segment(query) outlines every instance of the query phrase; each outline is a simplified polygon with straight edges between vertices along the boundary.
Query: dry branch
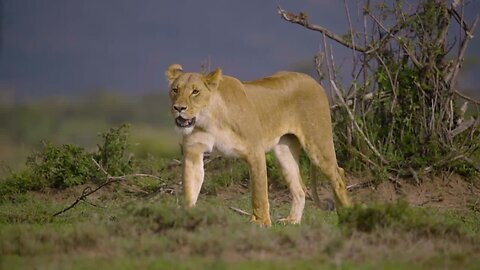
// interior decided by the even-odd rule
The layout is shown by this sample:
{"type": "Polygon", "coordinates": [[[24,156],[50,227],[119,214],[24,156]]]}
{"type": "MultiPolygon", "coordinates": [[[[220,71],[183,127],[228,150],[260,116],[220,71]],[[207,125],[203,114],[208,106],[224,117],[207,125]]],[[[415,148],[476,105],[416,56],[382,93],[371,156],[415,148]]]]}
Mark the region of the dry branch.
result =
{"type": "Polygon", "coordinates": [[[467,96],[460,92],[456,90],[455,91],[454,93],[460,97],[464,99],[469,101],[478,105],[480,105],[480,101],[478,101],[472,98],[467,96]]]}
{"type": "Polygon", "coordinates": [[[305,28],[322,33],[326,36],[335,41],[341,44],[346,47],[353,49],[360,52],[365,52],[368,50],[360,46],[356,45],[352,43],[347,42],[344,38],[338,35],[319,25],[309,23],[307,19],[307,15],[303,13],[296,15],[283,9],[279,7],[278,10],[278,14],[286,21],[304,26],[305,28]]]}
{"type": "Polygon", "coordinates": [[[241,215],[247,216],[251,216],[251,214],[245,211],[235,207],[231,206],[228,208],[230,209],[237,213],[241,215]]]}
{"type": "MultiPolygon", "coordinates": [[[[360,101],[369,101],[373,100],[375,96],[374,93],[368,93],[361,97],[357,97],[345,100],[346,104],[349,106],[350,106],[354,105],[355,99],[360,99],[360,101]]],[[[330,107],[331,110],[334,110],[344,105],[336,103],[338,104],[334,104],[331,106],[330,107]]]]}
{"type": "Polygon", "coordinates": [[[346,190],[350,192],[354,191],[355,190],[370,187],[374,186],[375,182],[376,181],[370,180],[372,181],[369,181],[353,184],[346,186],[346,190]]]}
{"type": "Polygon", "coordinates": [[[461,123],[458,127],[451,131],[449,133],[450,138],[453,138],[462,133],[473,126],[476,122],[477,121],[473,118],[470,119],[461,123]]]}
{"type": "Polygon", "coordinates": [[[413,52],[408,49],[406,45],[402,42],[401,41],[397,36],[384,26],[383,25],[374,15],[369,12],[368,15],[373,19],[375,23],[385,31],[388,35],[389,36],[396,39],[402,47],[405,52],[406,53],[407,53],[410,58],[413,64],[419,68],[422,68],[423,66],[420,62],[416,57],[413,52]]]}
{"type": "MultiPolygon", "coordinates": [[[[447,10],[450,15],[459,23],[466,34],[469,38],[473,38],[473,32],[472,28],[468,26],[468,25],[452,4],[452,6],[447,10]]],[[[477,17],[478,19],[478,16],[477,17]]]]}
{"type": "Polygon", "coordinates": [[[353,113],[348,106],[343,97],[342,94],[336,85],[334,81],[330,81],[330,82],[338,97],[340,101],[345,108],[354,126],[362,137],[369,147],[373,152],[380,160],[383,164],[388,164],[387,160],[385,159],[371,142],[365,134],[362,129],[358,124],[353,113]]]}
{"type": "Polygon", "coordinates": [[[92,158],[92,160],[98,168],[101,171],[105,174],[106,180],[105,182],[93,189],[89,186],[84,189],[79,197],[72,203],[67,207],[53,214],[53,217],[55,217],[62,214],[75,207],[79,202],[83,201],[92,204],[92,203],[86,201],[87,197],[101,189],[112,184],[134,177],[147,177],[157,179],[161,179],[157,176],[146,174],[141,173],[137,174],[131,174],[120,176],[111,176],[96,160],[92,158]]]}

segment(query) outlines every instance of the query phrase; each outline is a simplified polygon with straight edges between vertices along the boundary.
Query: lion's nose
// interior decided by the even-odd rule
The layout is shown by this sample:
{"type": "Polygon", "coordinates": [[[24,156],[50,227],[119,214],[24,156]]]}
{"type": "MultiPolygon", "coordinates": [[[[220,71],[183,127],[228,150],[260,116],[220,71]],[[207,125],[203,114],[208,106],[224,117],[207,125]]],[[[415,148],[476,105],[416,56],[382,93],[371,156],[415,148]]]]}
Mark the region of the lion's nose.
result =
{"type": "Polygon", "coordinates": [[[181,112],[185,111],[187,108],[187,106],[179,105],[175,105],[173,106],[176,111],[181,112]]]}

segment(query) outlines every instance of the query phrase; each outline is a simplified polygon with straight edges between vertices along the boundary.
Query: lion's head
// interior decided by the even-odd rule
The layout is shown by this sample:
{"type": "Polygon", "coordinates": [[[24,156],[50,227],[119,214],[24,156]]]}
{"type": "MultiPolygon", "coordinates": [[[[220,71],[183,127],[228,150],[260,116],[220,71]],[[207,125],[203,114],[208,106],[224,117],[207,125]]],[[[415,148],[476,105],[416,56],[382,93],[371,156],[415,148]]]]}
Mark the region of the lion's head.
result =
{"type": "Polygon", "coordinates": [[[165,73],[166,77],[169,82],[171,105],[171,111],[175,121],[176,125],[182,133],[189,134],[193,129],[201,111],[209,104],[212,92],[216,90],[222,78],[222,74],[221,70],[217,68],[216,70],[206,75],[195,73],[184,73],[180,64],[171,64],[165,73]]]}

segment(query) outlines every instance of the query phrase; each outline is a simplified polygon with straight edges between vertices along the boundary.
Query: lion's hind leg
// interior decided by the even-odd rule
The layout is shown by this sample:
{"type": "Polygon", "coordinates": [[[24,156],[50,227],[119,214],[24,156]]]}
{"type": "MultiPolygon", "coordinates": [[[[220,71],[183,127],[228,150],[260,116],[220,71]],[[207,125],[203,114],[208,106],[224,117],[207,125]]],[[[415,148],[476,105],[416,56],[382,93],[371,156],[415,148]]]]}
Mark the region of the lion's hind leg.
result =
{"type": "Polygon", "coordinates": [[[299,155],[301,148],[297,138],[293,135],[285,135],[280,140],[278,144],[272,149],[276,157],[282,172],[283,176],[289,187],[292,197],[292,206],[289,214],[286,218],[279,220],[285,223],[300,224],[305,204],[305,192],[303,188],[302,181],[299,169],[299,155]]]}
{"type": "Polygon", "coordinates": [[[311,162],[326,176],[333,191],[337,208],[348,207],[352,205],[348,197],[344,180],[344,176],[343,169],[338,166],[333,143],[333,139],[330,135],[326,138],[319,137],[320,132],[310,128],[301,140],[302,145],[304,149],[309,157],[311,162]]]}

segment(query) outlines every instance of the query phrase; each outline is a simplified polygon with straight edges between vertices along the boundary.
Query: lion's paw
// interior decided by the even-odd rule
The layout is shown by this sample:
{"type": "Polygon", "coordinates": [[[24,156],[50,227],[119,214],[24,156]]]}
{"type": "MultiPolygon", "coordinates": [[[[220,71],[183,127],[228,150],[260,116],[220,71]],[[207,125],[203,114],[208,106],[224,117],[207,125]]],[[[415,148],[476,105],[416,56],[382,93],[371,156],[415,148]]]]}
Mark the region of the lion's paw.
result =
{"type": "Polygon", "coordinates": [[[301,219],[299,218],[285,217],[287,218],[281,218],[277,220],[277,222],[284,225],[293,224],[300,224],[301,219]]]}
{"type": "Polygon", "coordinates": [[[250,221],[252,223],[258,225],[262,227],[271,227],[272,225],[270,218],[264,219],[260,219],[253,215],[252,214],[250,221]]]}

